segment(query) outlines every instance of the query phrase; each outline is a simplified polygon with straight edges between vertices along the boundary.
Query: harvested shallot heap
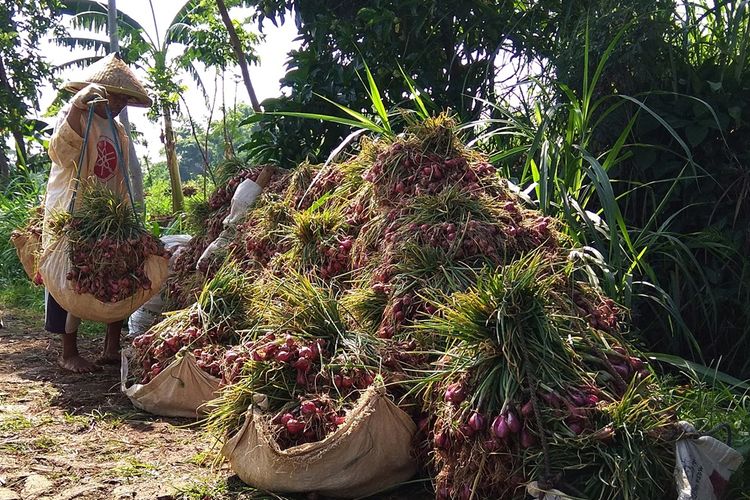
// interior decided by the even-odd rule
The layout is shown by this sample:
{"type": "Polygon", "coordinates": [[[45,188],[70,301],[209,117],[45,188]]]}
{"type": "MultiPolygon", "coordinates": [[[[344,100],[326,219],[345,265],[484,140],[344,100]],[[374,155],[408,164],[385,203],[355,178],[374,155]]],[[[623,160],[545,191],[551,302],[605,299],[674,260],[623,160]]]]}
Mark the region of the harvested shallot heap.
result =
{"type": "Polygon", "coordinates": [[[227,263],[219,269],[215,276],[204,285],[195,304],[185,309],[171,313],[165,320],[153,326],[145,333],[135,338],[133,344],[136,354],[136,362],[133,371],[134,376],[142,383],[147,383],[173,362],[183,352],[191,351],[195,357],[198,367],[214,377],[222,377],[225,365],[237,361],[237,356],[225,356],[226,346],[237,344],[239,340],[236,332],[252,325],[254,321],[252,312],[247,308],[253,291],[252,282],[243,275],[237,264],[227,263]]]}
{"type": "Polygon", "coordinates": [[[149,257],[155,255],[168,258],[169,254],[160,240],[147,231],[130,204],[106,188],[86,185],[79,193],[82,202],[73,214],[67,213],[58,214],[53,220],[52,229],[57,237],[66,237],[69,241],[71,267],[66,277],[75,282],[74,289],[79,294],[90,293],[103,302],[117,302],[132,296],[140,289],[150,290],[151,283],[144,270],[144,265],[149,257]]]}

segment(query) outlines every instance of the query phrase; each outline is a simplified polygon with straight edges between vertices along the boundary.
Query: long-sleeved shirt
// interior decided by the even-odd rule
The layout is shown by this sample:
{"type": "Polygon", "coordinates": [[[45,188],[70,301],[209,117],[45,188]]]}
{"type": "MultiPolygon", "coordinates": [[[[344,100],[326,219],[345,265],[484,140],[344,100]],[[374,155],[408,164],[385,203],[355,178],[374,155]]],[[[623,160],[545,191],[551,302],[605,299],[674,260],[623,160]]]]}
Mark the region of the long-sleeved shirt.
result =
{"type": "MultiPolygon", "coordinates": [[[[46,248],[50,239],[48,227],[51,214],[67,210],[72,196],[77,167],[83,145],[83,139],[69,124],[67,120],[70,109],[69,105],[60,112],[56,127],[49,144],[49,155],[52,161],[52,165],[47,186],[42,247],[46,248]]],[[[100,117],[94,112],[81,168],[81,183],[98,182],[120,195],[123,200],[129,200],[122,168],[127,172],[129,160],[129,139],[122,125],[114,119],[120,149],[124,156],[123,167],[119,167],[117,161],[117,149],[114,142],[112,128],[108,119],[100,117]]],[[[85,132],[88,112],[83,112],[81,119],[81,129],[85,132]]],[[[80,188],[74,209],[81,204],[80,188]]]]}

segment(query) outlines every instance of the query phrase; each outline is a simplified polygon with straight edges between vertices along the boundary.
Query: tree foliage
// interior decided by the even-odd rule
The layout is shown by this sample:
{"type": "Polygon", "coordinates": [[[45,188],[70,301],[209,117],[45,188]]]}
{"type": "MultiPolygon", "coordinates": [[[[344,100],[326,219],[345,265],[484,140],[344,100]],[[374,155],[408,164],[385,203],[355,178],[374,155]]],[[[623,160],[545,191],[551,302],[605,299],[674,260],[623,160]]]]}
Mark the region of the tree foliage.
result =
{"type": "Polygon", "coordinates": [[[41,141],[41,131],[45,128],[45,124],[34,119],[30,116],[34,110],[38,110],[39,87],[45,82],[53,79],[53,68],[44,57],[39,48],[40,41],[51,30],[62,36],[63,30],[60,24],[60,4],[58,0],[8,0],[0,3],[0,25],[3,29],[0,33],[0,176],[9,174],[9,167],[5,147],[6,140],[12,135],[15,143],[17,161],[25,165],[30,158],[26,143],[29,138],[41,141]]]}
{"type": "MultiPolygon", "coordinates": [[[[286,22],[290,12],[299,30],[300,49],[289,53],[286,74],[280,83],[287,89],[287,95],[263,102],[265,111],[298,111],[333,114],[337,111],[316,93],[359,111],[370,109],[370,98],[362,81],[364,64],[368,64],[385,100],[393,107],[405,101],[409,91],[400,70],[404,70],[439,110],[448,109],[464,122],[476,119],[489,111],[486,102],[503,101],[517,81],[532,76],[550,82],[558,78],[567,83],[582,81],[582,33],[587,19],[596,19],[597,29],[593,30],[592,57],[599,56],[617,31],[636,16],[650,15],[662,22],[661,7],[672,4],[671,0],[640,0],[621,5],[613,0],[599,0],[587,2],[562,2],[558,0],[504,0],[453,2],[406,0],[370,0],[362,2],[328,2],[320,0],[244,0],[244,4],[256,8],[259,26],[267,19],[276,24],[286,22]]],[[[301,124],[297,118],[266,118],[250,148],[261,157],[287,163],[310,157],[323,158],[347,134],[343,126],[334,124],[301,124]]],[[[650,50],[650,44],[663,40],[658,22],[634,24],[612,57],[622,62],[622,72],[611,76],[621,84],[632,80],[647,81],[652,77],[648,68],[635,67],[650,50]]],[[[600,88],[611,88],[606,80],[600,88]]]]}
{"type": "MultiPolygon", "coordinates": [[[[263,102],[265,111],[301,111],[334,114],[336,109],[315,94],[321,95],[359,111],[370,109],[369,96],[362,82],[364,63],[368,64],[385,100],[395,106],[407,99],[408,89],[399,67],[418,82],[422,92],[430,97],[437,109],[449,109],[463,120],[477,119],[483,108],[483,100],[495,100],[498,81],[496,62],[503,51],[513,50],[521,57],[527,57],[525,36],[534,34],[513,28],[519,21],[530,22],[537,14],[537,9],[521,7],[525,3],[506,0],[453,2],[406,0],[371,0],[364,2],[328,2],[320,0],[258,0],[244,2],[256,9],[259,25],[267,18],[275,23],[285,22],[288,11],[292,10],[299,32],[300,49],[289,53],[288,70],[281,83],[288,90],[288,96],[263,102]]],[[[261,153],[282,163],[298,161],[307,157],[325,156],[347,133],[341,125],[327,124],[312,125],[295,119],[266,119],[261,128],[263,136],[253,146],[268,145],[261,153]]]]}
{"type": "MultiPolygon", "coordinates": [[[[176,212],[183,210],[183,197],[175,147],[172,120],[174,115],[179,115],[179,101],[186,88],[180,77],[187,74],[194,84],[206,94],[196,62],[200,61],[207,66],[216,68],[221,71],[234,62],[234,55],[228,48],[228,35],[217,15],[214,3],[208,0],[187,0],[176,14],[164,32],[160,34],[156,25],[153,38],[139,21],[118,10],[117,17],[121,52],[125,61],[146,71],[146,86],[155,98],[148,115],[154,120],[161,116],[163,128],[163,136],[172,185],[173,208],[176,212]]],[[[71,14],[73,27],[88,30],[87,35],[78,37],[65,37],[57,42],[72,49],[81,48],[109,51],[109,43],[97,35],[107,27],[107,6],[93,0],[65,0],[67,14],[71,14]]],[[[237,24],[245,50],[250,54],[257,38],[237,24]]],[[[67,65],[87,65],[101,56],[75,59],[67,65]]]]}
{"type": "Polygon", "coordinates": [[[196,125],[194,136],[191,125],[185,120],[180,121],[176,128],[176,149],[178,154],[181,177],[186,180],[190,180],[201,174],[208,173],[204,171],[204,150],[207,157],[208,163],[211,169],[224,158],[232,155],[234,148],[250,140],[251,130],[247,127],[239,127],[240,123],[252,114],[252,109],[247,104],[238,104],[235,109],[228,110],[225,118],[213,121],[207,126],[200,124],[196,125]]]}
{"type": "MultiPolygon", "coordinates": [[[[695,357],[685,339],[694,336],[700,342],[706,360],[724,359],[724,368],[744,377],[750,374],[750,363],[741,355],[750,345],[750,179],[750,153],[743,132],[750,120],[750,9],[746,2],[700,0],[686,3],[664,0],[563,2],[559,0],[466,2],[430,2],[374,0],[359,2],[323,2],[319,0],[254,0],[244,2],[257,10],[256,21],[288,22],[291,14],[299,30],[300,49],[289,54],[288,70],[282,81],[287,95],[263,102],[266,111],[295,111],[340,115],[322,96],[361,112],[372,112],[370,96],[360,78],[367,62],[386,102],[393,108],[403,102],[406,90],[399,66],[411,76],[437,109],[450,109],[464,121],[482,117],[500,118],[485,101],[514,105],[519,117],[564,131],[582,119],[577,114],[554,113],[574,95],[591,94],[588,101],[605,103],[587,112],[593,130],[584,149],[602,161],[627,129],[622,153],[608,171],[622,216],[636,239],[648,247],[650,276],[639,276],[656,282],[668,295],[672,308],[681,314],[682,324],[637,297],[634,303],[634,320],[652,348],[695,357]],[[614,38],[618,38],[594,90],[584,88],[614,38]],[[533,76],[538,92],[534,95],[508,87],[508,83],[533,76]],[[504,99],[511,90],[517,91],[512,101],[504,99]],[[548,114],[563,121],[549,124],[548,114]]],[[[323,159],[350,131],[342,125],[274,116],[255,123],[256,131],[246,149],[257,157],[291,165],[303,158],[323,159]]],[[[488,147],[508,151],[519,145],[511,135],[499,133],[488,147]]],[[[573,152],[583,146],[563,133],[561,146],[573,152]]],[[[522,178],[523,162],[510,166],[510,172],[522,178]]],[[[504,157],[508,163],[520,159],[517,154],[504,157]]],[[[593,200],[589,210],[603,209],[593,200]]]]}

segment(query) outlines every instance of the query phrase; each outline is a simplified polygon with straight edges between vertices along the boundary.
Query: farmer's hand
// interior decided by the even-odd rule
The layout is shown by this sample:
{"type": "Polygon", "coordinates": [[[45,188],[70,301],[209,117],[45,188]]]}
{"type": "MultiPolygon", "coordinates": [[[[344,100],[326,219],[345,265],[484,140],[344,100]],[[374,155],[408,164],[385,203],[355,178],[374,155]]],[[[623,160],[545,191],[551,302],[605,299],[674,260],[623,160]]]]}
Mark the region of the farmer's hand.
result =
{"type": "Polygon", "coordinates": [[[233,229],[228,228],[223,230],[221,234],[207,247],[196,263],[196,270],[200,272],[207,272],[210,265],[216,258],[217,255],[223,255],[230,243],[233,237],[233,229]]]}
{"type": "Polygon", "coordinates": [[[103,86],[95,84],[90,84],[76,93],[71,102],[73,106],[81,110],[87,110],[90,102],[99,99],[107,99],[107,91],[103,86]]]}
{"type": "Polygon", "coordinates": [[[203,272],[207,270],[210,263],[214,258],[214,254],[221,254],[229,245],[236,230],[237,223],[243,219],[248,210],[254,203],[264,188],[269,182],[274,172],[274,167],[265,167],[261,172],[255,182],[247,179],[238,185],[231,201],[230,212],[223,221],[224,231],[208,246],[199,259],[196,266],[197,270],[203,272]]]}
{"type": "Polygon", "coordinates": [[[256,184],[262,188],[265,188],[268,184],[270,182],[271,178],[275,172],[275,167],[269,165],[269,166],[264,167],[255,182],[256,184]]]}

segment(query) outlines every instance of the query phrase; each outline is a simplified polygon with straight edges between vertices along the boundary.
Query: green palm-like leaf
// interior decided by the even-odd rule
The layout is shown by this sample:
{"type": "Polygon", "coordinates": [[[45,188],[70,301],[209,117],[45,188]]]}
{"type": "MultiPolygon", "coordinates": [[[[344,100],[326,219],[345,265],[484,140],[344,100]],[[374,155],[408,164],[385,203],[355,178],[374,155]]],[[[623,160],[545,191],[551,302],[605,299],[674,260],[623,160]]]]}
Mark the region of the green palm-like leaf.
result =
{"type": "Polygon", "coordinates": [[[168,32],[165,36],[166,42],[179,41],[169,39],[169,29],[174,26],[185,24],[188,18],[191,14],[196,14],[200,11],[206,9],[205,2],[199,0],[188,0],[183,6],[175,15],[169,25],[168,32]]]}
{"type": "Polygon", "coordinates": [[[86,37],[60,37],[53,40],[56,45],[69,48],[71,51],[79,49],[92,50],[96,51],[97,53],[101,52],[108,53],[110,50],[110,45],[109,40],[105,40],[86,37]]]}
{"type": "Polygon", "coordinates": [[[72,68],[84,68],[89,66],[101,58],[101,56],[92,56],[88,57],[84,57],[69,61],[58,66],[57,67],[58,70],[66,70],[72,68]]]}
{"type": "Polygon", "coordinates": [[[196,84],[203,95],[204,99],[208,100],[208,95],[207,91],[198,71],[193,62],[188,62],[181,65],[184,69],[191,77],[196,84]]]}
{"type": "MultiPolygon", "coordinates": [[[[63,4],[62,13],[73,16],[72,22],[73,27],[93,31],[106,30],[108,21],[107,16],[108,8],[106,4],[92,0],[63,0],[63,4]]],[[[145,31],[141,25],[133,18],[118,10],[117,16],[118,24],[120,27],[126,26],[134,30],[140,30],[145,31]]]]}
{"type": "Polygon", "coordinates": [[[168,26],[165,38],[166,44],[177,43],[188,45],[190,42],[191,35],[195,28],[189,24],[183,22],[179,22],[168,26]]]}

